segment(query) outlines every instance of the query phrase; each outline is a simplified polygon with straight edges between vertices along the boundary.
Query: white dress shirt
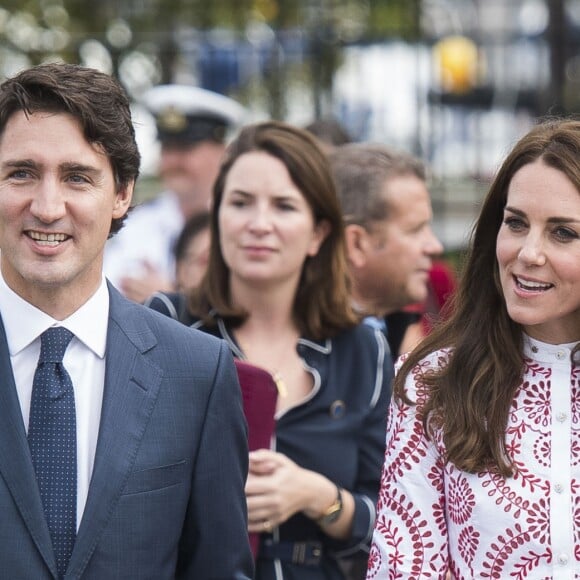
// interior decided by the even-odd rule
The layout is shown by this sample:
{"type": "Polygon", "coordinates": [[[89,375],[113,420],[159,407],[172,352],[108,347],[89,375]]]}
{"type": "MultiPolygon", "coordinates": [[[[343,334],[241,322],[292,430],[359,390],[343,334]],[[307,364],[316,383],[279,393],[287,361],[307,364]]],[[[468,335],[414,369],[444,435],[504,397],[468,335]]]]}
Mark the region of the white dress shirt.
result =
{"type": "Polygon", "coordinates": [[[167,191],[160,194],[154,199],[134,208],[128,217],[123,229],[107,241],[105,248],[103,270],[106,277],[113,285],[120,289],[120,283],[125,276],[141,277],[145,275],[144,262],[150,263],[162,276],[173,282],[175,278],[175,264],[173,247],[185,223],[177,198],[173,193],[167,191]]]}
{"type": "Polygon", "coordinates": [[[40,353],[40,335],[51,326],[63,326],[72,332],[74,336],[65,353],[63,363],[71,378],[75,394],[77,445],[77,531],[80,524],[87,498],[93,467],[99,429],[105,374],[105,355],[109,306],[109,296],[104,277],[100,286],[93,296],[71,316],[62,321],[57,321],[24,300],[9,288],[0,275],[0,310],[6,333],[14,377],[25,429],[28,430],[28,425],[33,379],[40,353]]]}

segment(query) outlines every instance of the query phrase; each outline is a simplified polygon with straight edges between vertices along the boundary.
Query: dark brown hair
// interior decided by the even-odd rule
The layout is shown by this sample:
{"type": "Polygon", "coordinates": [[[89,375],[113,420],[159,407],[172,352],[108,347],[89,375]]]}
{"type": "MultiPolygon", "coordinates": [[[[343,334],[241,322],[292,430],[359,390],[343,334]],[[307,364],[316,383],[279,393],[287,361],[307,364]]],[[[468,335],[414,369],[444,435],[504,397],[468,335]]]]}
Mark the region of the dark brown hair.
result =
{"type": "MultiPolygon", "coordinates": [[[[123,88],[113,77],[96,70],[71,64],[53,63],[29,68],[0,84],[0,138],[4,131],[7,123],[16,112],[21,111],[28,115],[38,112],[71,114],[80,124],[85,137],[89,143],[98,145],[107,156],[111,164],[118,192],[138,178],[140,158],[131,117],[129,101],[123,88]]],[[[110,236],[120,230],[127,215],[112,220],[110,236]]]]}
{"type": "Polygon", "coordinates": [[[262,151],[279,159],[286,167],[294,183],[303,195],[313,212],[316,224],[324,220],[331,226],[329,233],[322,243],[317,254],[306,259],[294,302],[293,312],[295,323],[303,336],[313,339],[327,338],[356,323],[356,318],[351,308],[345,249],[344,228],[341,211],[327,159],[310,134],[306,131],[281,122],[270,121],[245,127],[228,147],[214,186],[211,222],[211,247],[207,272],[199,290],[192,293],[189,302],[190,311],[212,325],[211,311],[214,311],[234,325],[242,322],[247,315],[231,302],[229,281],[230,273],[222,254],[219,242],[219,224],[218,217],[228,173],[239,157],[249,152],[262,151]]]}
{"type": "Polygon", "coordinates": [[[203,211],[195,214],[188,219],[182,229],[174,245],[173,252],[176,262],[180,262],[185,259],[187,251],[191,242],[200,234],[208,230],[210,226],[210,221],[211,217],[209,212],[203,211]]]}
{"type": "Polygon", "coordinates": [[[433,426],[441,427],[448,460],[463,470],[474,473],[494,468],[506,477],[512,475],[514,467],[505,448],[505,432],[510,407],[522,377],[524,367],[522,327],[509,317],[501,289],[496,254],[496,238],[502,222],[509,184],[517,170],[541,158],[543,163],[564,173],[580,192],[580,122],[572,120],[547,120],[535,127],[516,144],[503,163],[488,192],[473,231],[465,267],[447,319],[427,337],[405,360],[395,380],[394,397],[411,404],[405,392],[405,379],[412,371],[427,391],[427,398],[419,404],[425,430],[431,435],[433,426]],[[436,369],[422,372],[420,362],[430,354],[448,346],[451,350],[448,363],[436,369]]]}

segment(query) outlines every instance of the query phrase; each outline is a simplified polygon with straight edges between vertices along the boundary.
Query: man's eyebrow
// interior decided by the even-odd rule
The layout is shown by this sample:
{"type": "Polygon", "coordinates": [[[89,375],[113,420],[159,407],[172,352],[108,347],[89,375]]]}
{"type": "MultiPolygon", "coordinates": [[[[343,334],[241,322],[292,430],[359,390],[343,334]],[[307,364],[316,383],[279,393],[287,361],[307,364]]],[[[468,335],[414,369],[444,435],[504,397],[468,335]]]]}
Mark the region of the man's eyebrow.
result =
{"type": "MultiPolygon", "coordinates": [[[[93,166],[74,162],[65,162],[59,165],[59,170],[70,171],[74,171],[92,173],[96,173],[100,171],[99,169],[93,166]]],[[[31,159],[14,159],[12,160],[8,160],[2,163],[2,167],[13,168],[35,168],[43,165],[31,159]]]]}
{"type": "Polygon", "coordinates": [[[59,165],[59,169],[67,171],[75,171],[83,173],[99,173],[100,171],[99,169],[93,166],[74,162],[66,162],[59,165]]]}
{"type": "Polygon", "coordinates": [[[11,168],[20,168],[24,167],[29,168],[38,167],[38,163],[30,159],[14,159],[12,160],[8,160],[2,163],[2,167],[11,168]]]}

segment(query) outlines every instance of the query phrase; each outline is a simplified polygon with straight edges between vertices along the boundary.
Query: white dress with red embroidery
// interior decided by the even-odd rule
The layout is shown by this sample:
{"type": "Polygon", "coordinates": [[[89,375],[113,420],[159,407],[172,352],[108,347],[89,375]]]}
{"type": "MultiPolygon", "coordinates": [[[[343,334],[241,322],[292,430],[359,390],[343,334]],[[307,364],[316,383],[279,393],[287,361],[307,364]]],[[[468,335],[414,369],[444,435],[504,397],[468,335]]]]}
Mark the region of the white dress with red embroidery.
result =
{"type": "MultiPolygon", "coordinates": [[[[427,440],[415,407],[392,401],[389,415],[385,459],[367,580],[400,579],[444,579],[448,570],[456,580],[476,579],[557,580],[580,579],[580,360],[570,361],[574,344],[550,345],[525,337],[525,377],[516,394],[509,417],[507,433],[507,449],[517,468],[516,476],[507,479],[489,472],[469,474],[444,461],[444,449],[440,432],[431,440],[427,440]]],[[[410,400],[419,400],[424,395],[416,372],[408,377],[406,385],[410,400]]],[[[419,365],[421,370],[446,363],[447,354],[442,351],[432,355],[419,365]]]]}

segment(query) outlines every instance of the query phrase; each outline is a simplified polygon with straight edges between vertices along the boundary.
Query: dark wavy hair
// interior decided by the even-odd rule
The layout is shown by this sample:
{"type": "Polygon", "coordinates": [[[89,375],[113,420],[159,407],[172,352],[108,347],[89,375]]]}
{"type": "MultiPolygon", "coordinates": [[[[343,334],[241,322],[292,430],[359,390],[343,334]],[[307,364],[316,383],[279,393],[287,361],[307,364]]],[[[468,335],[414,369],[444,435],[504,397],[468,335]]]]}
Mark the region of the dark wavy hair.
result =
{"type": "Polygon", "coordinates": [[[245,127],[229,146],[214,185],[211,219],[211,246],[207,272],[198,290],[194,290],[188,300],[189,310],[209,325],[213,324],[212,312],[216,312],[233,325],[239,325],[248,315],[232,302],[230,292],[230,273],[222,254],[219,241],[219,222],[218,217],[228,174],[235,162],[244,154],[256,151],[266,152],[280,160],[286,167],[294,183],[303,195],[313,212],[316,224],[324,220],[330,225],[330,232],[322,243],[317,254],[306,259],[294,302],[293,312],[295,323],[303,336],[314,339],[323,339],[334,335],[358,322],[351,305],[342,214],[327,158],[308,131],[280,122],[270,121],[245,127]]]}
{"type": "MultiPolygon", "coordinates": [[[[32,67],[3,82],[0,86],[0,138],[10,118],[19,110],[29,115],[39,112],[71,114],[80,124],[85,137],[89,143],[98,145],[107,156],[111,164],[117,189],[120,191],[136,180],[139,174],[140,158],[131,117],[129,100],[123,88],[112,76],[93,69],[67,63],[52,63],[32,67]]],[[[109,236],[120,230],[127,215],[112,221],[109,236]]]]}
{"type": "Polygon", "coordinates": [[[505,476],[513,475],[514,467],[505,448],[505,436],[510,406],[521,381],[524,367],[522,327],[509,317],[501,288],[496,257],[496,238],[502,222],[509,184],[517,170],[540,159],[543,163],[564,173],[576,187],[580,196],[580,122],[575,120],[545,120],[537,125],[516,144],[501,166],[486,196],[472,233],[470,246],[457,292],[452,300],[449,315],[405,360],[395,380],[394,394],[397,399],[412,404],[405,392],[405,380],[410,373],[419,374],[418,379],[426,388],[427,398],[419,403],[425,431],[432,436],[434,426],[442,428],[447,459],[459,468],[468,472],[480,472],[492,468],[505,476]],[[434,370],[422,371],[420,363],[427,355],[444,348],[451,348],[448,364],[434,370]]]}

